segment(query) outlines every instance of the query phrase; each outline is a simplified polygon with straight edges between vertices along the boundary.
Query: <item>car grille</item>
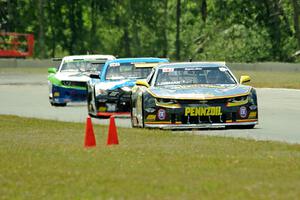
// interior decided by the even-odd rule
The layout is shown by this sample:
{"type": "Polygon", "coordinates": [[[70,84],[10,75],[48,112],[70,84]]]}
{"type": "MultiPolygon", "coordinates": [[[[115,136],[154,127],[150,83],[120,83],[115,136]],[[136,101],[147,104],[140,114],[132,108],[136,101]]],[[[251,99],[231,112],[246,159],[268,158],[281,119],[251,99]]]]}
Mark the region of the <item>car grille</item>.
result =
{"type": "Polygon", "coordinates": [[[187,104],[205,104],[210,105],[219,104],[223,104],[227,103],[227,100],[229,99],[225,98],[224,99],[220,99],[204,100],[178,100],[176,101],[180,104],[186,105],[187,104]]]}
{"type": "Polygon", "coordinates": [[[86,87],[87,83],[86,82],[78,81],[62,81],[62,84],[65,86],[71,86],[82,87],[86,87]]]}
{"type": "Polygon", "coordinates": [[[189,116],[182,116],[181,118],[181,122],[184,124],[202,124],[219,123],[225,123],[226,121],[226,115],[224,114],[221,116],[197,116],[193,117],[189,116]]]}

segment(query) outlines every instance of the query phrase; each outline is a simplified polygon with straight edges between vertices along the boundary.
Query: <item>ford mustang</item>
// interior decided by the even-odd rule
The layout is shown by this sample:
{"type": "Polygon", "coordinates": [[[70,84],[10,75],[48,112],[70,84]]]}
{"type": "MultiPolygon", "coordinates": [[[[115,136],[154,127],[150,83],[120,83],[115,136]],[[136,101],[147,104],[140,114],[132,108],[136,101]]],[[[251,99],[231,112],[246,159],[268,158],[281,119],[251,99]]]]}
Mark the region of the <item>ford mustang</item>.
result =
{"type": "Polygon", "coordinates": [[[101,73],[102,68],[106,61],[115,59],[115,57],[110,55],[79,55],[77,56],[67,56],[62,59],[61,63],[58,68],[48,68],[48,72],[49,100],[51,105],[56,106],[65,106],[69,102],[75,102],[86,101],[87,92],[86,89],[86,83],[90,78],[89,74],[94,73],[98,74],[101,73]]]}
{"type": "Polygon", "coordinates": [[[93,76],[88,83],[88,112],[90,116],[95,117],[103,118],[108,117],[112,115],[130,115],[130,102],[131,90],[137,80],[141,79],[145,79],[149,74],[153,67],[160,63],[165,63],[169,61],[167,59],[157,58],[125,58],[121,59],[118,59],[107,62],[104,66],[100,77],[93,76]]]}
{"type": "Polygon", "coordinates": [[[258,122],[258,117],[257,96],[254,87],[242,84],[250,81],[250,76],[241,76],[239,82],[234,76],[225,63],[219,62],[191,62],[187,63],[180,63],[162,64],[153,69],[147,80],[138,80],[135,87],[132,89],[131,104],[131,122],[133,127],[143,127],[169,129],[210,128],[224,128],[228,127],[253,128],[258,122]]]}

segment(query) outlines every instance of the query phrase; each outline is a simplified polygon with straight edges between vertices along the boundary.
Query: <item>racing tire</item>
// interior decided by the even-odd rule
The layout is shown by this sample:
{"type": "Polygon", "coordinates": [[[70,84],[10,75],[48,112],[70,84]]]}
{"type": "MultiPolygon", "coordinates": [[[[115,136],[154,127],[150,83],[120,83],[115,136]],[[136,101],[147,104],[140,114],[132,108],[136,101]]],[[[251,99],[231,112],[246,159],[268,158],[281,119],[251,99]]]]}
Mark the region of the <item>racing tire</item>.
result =
{"type": "Polygon", "coordinates": [[[242,129],[252,129],[256,126],[254,125],[245,125],[240,127],[242,129]]]}
{"type": "Polygon", "coordinates": [[[229,129],[252,129],[256,126],[254,125],[240,125],[238,126],[227,126],[224,128],[229,129]]]}

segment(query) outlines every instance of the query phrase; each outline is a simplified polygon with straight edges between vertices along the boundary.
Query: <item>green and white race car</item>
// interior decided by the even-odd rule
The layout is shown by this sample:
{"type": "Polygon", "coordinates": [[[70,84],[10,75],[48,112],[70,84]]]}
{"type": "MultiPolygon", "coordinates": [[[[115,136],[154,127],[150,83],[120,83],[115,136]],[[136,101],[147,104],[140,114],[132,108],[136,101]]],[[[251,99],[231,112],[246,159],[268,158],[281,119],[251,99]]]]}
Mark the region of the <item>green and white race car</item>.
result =
{"type": "Polygon", "coordinates": [[[87,93],[86,84],[90,78],[90,74],[100,74],[103,66],[107,60],[112,60],[116,58],[111,55],[77,55],[75,56],[68,56],[63,58],[58,68],[48,68],[48,72],[49,100],[50,104],[54,106],[65,106],[69,102],[77,102],[86,101],[87,97],[87,93]]]}

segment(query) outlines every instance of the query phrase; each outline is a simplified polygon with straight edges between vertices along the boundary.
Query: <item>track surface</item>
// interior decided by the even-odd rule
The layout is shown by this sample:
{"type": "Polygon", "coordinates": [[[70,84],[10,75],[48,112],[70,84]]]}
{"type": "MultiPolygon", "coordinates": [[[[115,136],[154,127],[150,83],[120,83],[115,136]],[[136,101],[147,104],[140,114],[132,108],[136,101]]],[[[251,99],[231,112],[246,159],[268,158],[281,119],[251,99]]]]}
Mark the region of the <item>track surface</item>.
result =
{"type": "MultiPolygon", "coordinates": [[[[247,130],[240,130],[236,129],[230,130],[207,130],[187,131],[194,134],[203,134],[251,138],[259,140],[269,140],[282,141],[292,143],[300,143],[300,90],[282,89],[257,89],[259,105],[259,125],[253,129],[247,130]]],[[[0,114],[8,114],[45,119],[51,119],[63,121],[80,122],[85,122],[87,114],[86,104],[82,103],[78,104],[72,104],[65,107],[51,107],[48,101],[48,95],[47,76],[43,75],[8,75],[0,74],[0,114]]],[[[129,119],[116,119],[117,126],[127,127],[131,127],[129,119]]],[[[98,120],[93,120],[94,123],[103,124],[108,124],[108,120],[98,120]]],[[[179,131],[174,131],[175,135],[179,131]]]]}

